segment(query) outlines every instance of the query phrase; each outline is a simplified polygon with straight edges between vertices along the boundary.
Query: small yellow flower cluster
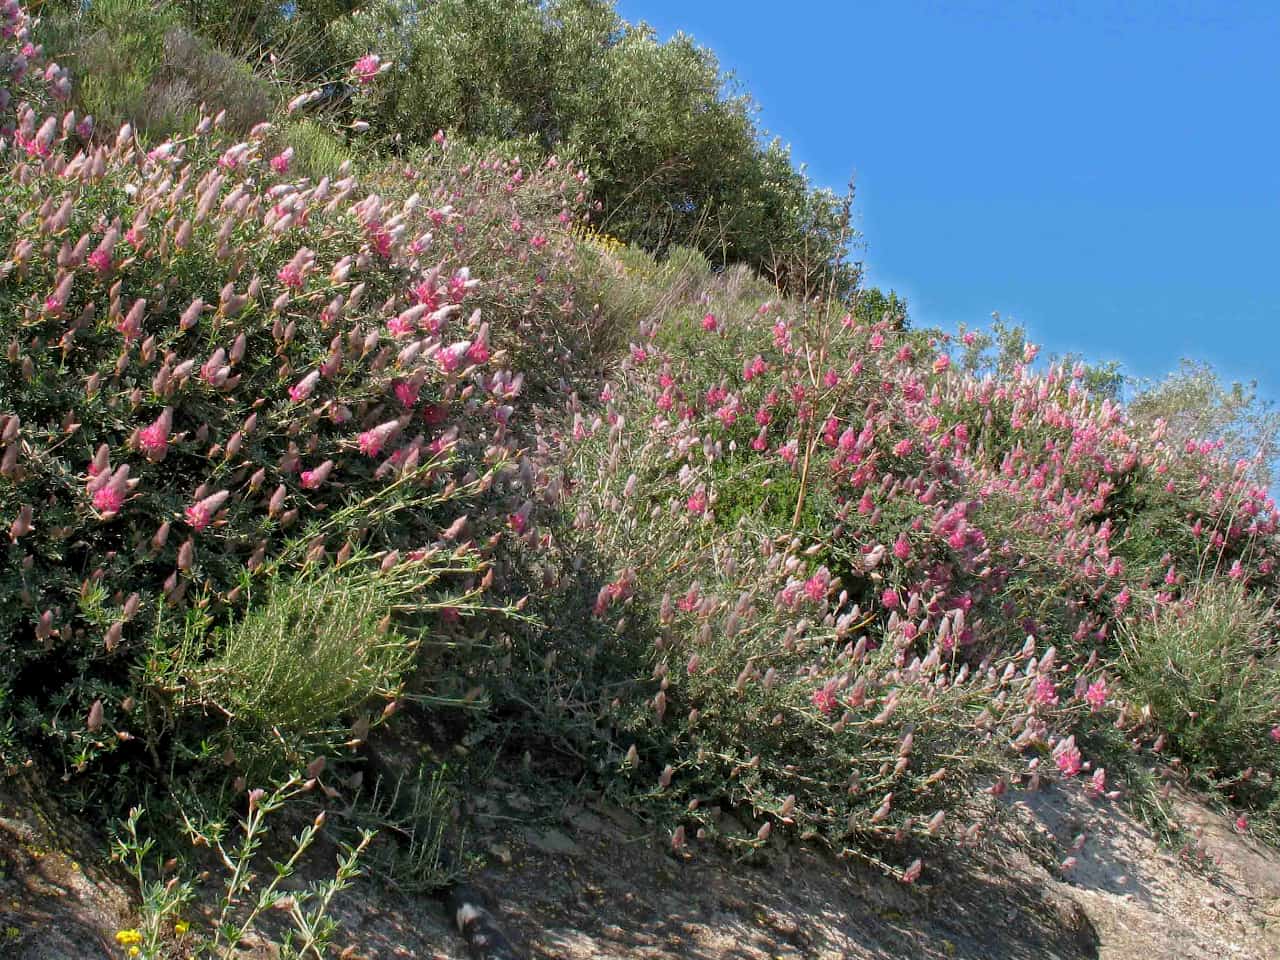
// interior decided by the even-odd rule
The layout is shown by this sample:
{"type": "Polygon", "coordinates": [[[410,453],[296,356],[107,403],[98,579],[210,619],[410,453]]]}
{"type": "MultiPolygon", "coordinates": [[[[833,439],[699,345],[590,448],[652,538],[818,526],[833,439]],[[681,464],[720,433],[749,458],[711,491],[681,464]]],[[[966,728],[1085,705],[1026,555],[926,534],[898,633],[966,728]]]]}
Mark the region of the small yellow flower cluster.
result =
{"type": "Polygon", "coordinates": [[[140,948],[138,945],[142,940],[142,934],[136,929],[126,929],[117,931],[115,938],[118,944],[127,948],[127,955],[132,958],[140,955],[140,948]]]}
{"type": "Polygon", "coordinates": [[[578,238],[610,253],[616,253],[624,249],[628,245],[621,240],[611,235],[598,232],[588,227],[578,226],[572,231],[578,238]]]}

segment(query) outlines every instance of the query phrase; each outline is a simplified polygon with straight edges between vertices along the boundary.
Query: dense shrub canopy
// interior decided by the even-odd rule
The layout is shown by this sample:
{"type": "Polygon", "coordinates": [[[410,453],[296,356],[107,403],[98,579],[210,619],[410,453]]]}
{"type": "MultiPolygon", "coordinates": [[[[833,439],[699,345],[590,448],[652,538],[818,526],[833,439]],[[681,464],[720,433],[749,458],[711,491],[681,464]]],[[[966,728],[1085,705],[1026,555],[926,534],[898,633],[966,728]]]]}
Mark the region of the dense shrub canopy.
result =
{"type": "Polygon", "coordinates": [[[622,21],[610,0],[377,0],[359,5],[343,0],[314,0],[285,4],[269,0],[217,0],[213,2],[102,0],[88,5],[62,0],[47,5],[50,35],[84,72],[79,104],[108,122],[128,119],[140,128],[164,137],[202,101],[224,105],[234,117],[256,113],[270,90],[234,57],[291,81],[339,81],[352,65],[371,55],[389,66],[360,116],[374,126],[369,135],[396,149],[425,144],[440,130],[480,144],[520,141],[530,153],[571,155],[590,169],[592,198],[600,204],[595,225],[606,232],[660,253],[677,243],[703,250],[715,264],[746,263],[801,295],[834,289],[841,297],[853,293],[857,270],[843,262],[853,236],[845,203],[829,191],[815,188],[781,143],[767,138],[756,124],[753,102],[720,67],[713,53],[682,34],[661,43],[651,28],[622,21]],[[228,97],[227,78],[238,70],[239,93],[228,97]]]}

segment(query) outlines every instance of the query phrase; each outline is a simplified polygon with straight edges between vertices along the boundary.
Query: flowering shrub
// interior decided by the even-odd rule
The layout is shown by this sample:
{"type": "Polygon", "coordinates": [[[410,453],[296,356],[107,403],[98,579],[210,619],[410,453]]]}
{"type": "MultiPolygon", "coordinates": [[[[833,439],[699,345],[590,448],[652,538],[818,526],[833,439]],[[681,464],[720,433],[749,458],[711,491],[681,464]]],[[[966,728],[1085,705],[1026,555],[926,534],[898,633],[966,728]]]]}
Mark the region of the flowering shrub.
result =
{"type": "MultiPolygon", "coordinates": [[[[397,171],[405,190],[383,197],[350,175],[316,181],[295,177],[266,124],[238,143],[223,139],[217,119],[205,117],[191,133],[145,150],[126,127],[109,143],[89,144],[74,115],[44,117],[35,102],[20,104],[0,164],[0,200],[15,213],[0,225],[0,490],[7,559],[0,576],[0,660],[23,734],[62,747],[69,765],[82,770],[97,756],[124,748],[136,759],[142,732],[131,664],[164,674],[171,623],[201,634],[239,615],[257,579],[272,583],[303,564],[348,563],[353,550],[388,569],[410,564],[428,597],[402,608],[444,631],[490,587],[486,558],[506,525],[498,521],[523,503],[518,434],[528,391],[517,361],[543,348],[547,313],[509,308],[514,297],[546,296],[566,358],[581,348],[571,293],[557,264],[565,255],[560,219],[541,217],[552,178],[497,162],[466,167],[448,180],[443,158],[423,176],[397,171]],[[538,184],[538,200],[525,202],[524,183],[538,184]],[[471,272],[477,261],[494,269],[486,279],[471,272]]],[[[23,41],[26,21],[6,3],[6,41],[23,41]]],[[[168,676],[175,689],[194,682],[194,673],[168,676]]],[[[572,193],[554,204],[570,220],[572,193]]]]}
{"type": "Polygon", "coordinates": [[[582,543],[593,543],[606,573],[593,610],[637,650],[644,669],[634,702],[615,705],[621,727],[665,764],[654,792],[689,802],[685,815],[702,823],[708,802],[743,804],[755,815],[797,824],[835,844],[939,830],[935,813],[972,794],[1004,746],[1031,755],[1025,777],[1039,778],[1042,756],[1066,779],[1087,774],[1094,793],[1109,793],[1105,772],[1079,746],[1102,720],[1133,728],[1113,687],[1116,626],[1194,603],[1194,582],[1222,578],[1274,597],[1277,555],[1275,504],[1241,464],[1219,461],[1210,442],[1171,447],[1158,424],[1145,434],[1131,427],[1120,404],[1090,396],[1079,368],[1033,372],[1034,346],[1005,380],[964,374],[947,341],[783,303],[746,304],[710,297],[667,319],[634,344],[624,370],[601,393],[599,413],[578,408],[566,439],[574,488],[567,511],[582,543]],[[1149,526],[1157,503],[1163,554],[1152,555],[1149,526]]]}

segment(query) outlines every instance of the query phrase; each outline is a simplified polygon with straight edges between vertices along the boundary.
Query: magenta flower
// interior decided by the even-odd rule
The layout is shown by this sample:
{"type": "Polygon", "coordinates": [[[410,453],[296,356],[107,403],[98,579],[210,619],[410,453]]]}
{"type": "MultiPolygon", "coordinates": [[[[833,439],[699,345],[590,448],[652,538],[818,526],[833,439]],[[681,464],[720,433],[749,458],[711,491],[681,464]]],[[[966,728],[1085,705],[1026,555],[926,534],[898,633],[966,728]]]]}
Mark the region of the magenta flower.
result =
{"type": "Polygon", "coordinates": [[[200,532],[208,527],[230,495],[229,491],[223,490],[206,497],[186,509],[185,514],[186,519],[196,532],[200,532]]]}
{"type": "Polygon", "coordinates": [[[1033,697],[1037,703],[1045,705],[1055,705],[1059,703],[1059,697],[1055,686],[1051,678],[1045,675],[1040,675],[1037,679],[1033,689],[1033,697]]]}
{"type": "Polygon", "coordinates": [[[288,172],[294,152],[293,148],[289,147],[277,155],[271,158],[270,163],[271,168],[277,173],[282,175],[288,172]]]}
{"type": "Polygon", "coordinates": [[[881,595],[881,602],[884,607],[889,610],[895,610],[900,606],[901,602],[898,592],[892,588],[886,588],[881,595]]]}
{"type": "Polygon", "coordinates": [[[378,456],[387,441],[399,431],[400,426],[398,421],[388,421],[370,430],[362,432],[358,437],[358,443],[360,452],[372,457],[378,456]]]}
{"type": "Polygon", "coordinates": [[[113,260],[110,252],[102,249],[97,249],[88,256],[88,263],[95,271],[101,275],[109,274],[113,268],[113,260]]]}
{"type": "Polygon", "coordinates": [[[138,436],[138,447],[146,455],[148,459],[154,462],[163,459],[167,449],[173,414],[172,408],[166,408],[158,418],[150,425],[139,431],[138,436]]]}
{"type": "Polygon", "coordinates": [[[824,687],[814,690],[811,696],[811,702],[822,714],[829,715],[834,709],[836,703],[836,699],[832,691],[824,687]]]}
{"type": "Polygon", "coordinates": [[[1105,705],[1107,697],[1107,685],[1105,679],[1100,679],[1088,686],[1085,696],[1086,701],[1090,706],[1092,712],[1098,712],[1105,705]]]}
{"type": "Polygon", "coordinates": [[[825,599],[830,588],[831,578],[827,569],[823,566],[805,582],[804,591],[808,599],[816,603],[825,599]]]}
{"type": "Polygon", "coordinates": [[[1054,752],[1055,763],[1061,773],[1069,777],[1074,776],[1082,770],[1082,756],[1075,744],[1074,738],[1072,735],[1062,742],[1054,752]]]}
{"type": "Polygon", "coordinates": [[[93,504],[94,508],[105,515],[112,515],[119,512],[124,503],[124,492],[115,485],[109,484],[98,489],[93,495],[93,504]]]}
{"type": "Polygon", "coordinates": [[[304,285],[305,281],[301,271],[293,263],[288,263],[281,267],[277,274],[277,279],[287,288],[295,290],[301,289],[304,285]]]}
{"type": "Polygon", "coordinates": [[[410,381],[400,380],[394,384],[393,390],[398,401],[403,407],[408,408],[415,406],[418,401],[420,389],[420,385],[410,381]]]}
{"type": "Polygon", "coordinates": [[[289,394],[292,401],[299,404],[310,398],[320,376],[319,370],[312,370],[303,379],[289,388],[289,394]]]}
{"type": "Polygon", "coordinates": [[[714,314],[708,313],[702,318],[702,325],[703,329],[709,332],[713,332],[717,330],[718,326],[718,321],[714,314]]]}
{"type": "Polygon", "coordinates": [[[377,55],[368,54],[358,59],[352,69],[352,74],[360,84],[367,85],[377,76],[381,68],[381,60],[377,55]]]}
{"type": "Polygon", "coordinates": [[[300,476],[301,485],[304,489],[311,490],[319,488],[328,477],[334,466],[333,460],[326,460],[316,468],[302,472],[300,476]]]}

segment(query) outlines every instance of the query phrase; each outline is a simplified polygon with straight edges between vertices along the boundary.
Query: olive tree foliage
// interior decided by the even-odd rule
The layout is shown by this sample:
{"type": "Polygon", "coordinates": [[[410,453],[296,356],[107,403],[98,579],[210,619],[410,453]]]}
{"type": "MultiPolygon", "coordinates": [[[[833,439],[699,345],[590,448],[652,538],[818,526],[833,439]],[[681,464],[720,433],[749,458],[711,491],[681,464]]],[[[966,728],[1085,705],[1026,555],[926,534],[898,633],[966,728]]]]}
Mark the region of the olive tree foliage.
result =
{"type": "Polygon", "coordinates": [[[1262,484],[1272,484],[1277,478],[1276,469],[1280,460],[1280,412],[1273,403],[1260,396],[1257,383],[1224,382],[1209,363],[1184,359],[1179,368],[1160,381],[1139,381],[1129,404],[1130,415],[1138,422],[1153,424],[1162,418],[1166,424],[1166,436],[1174,443],[1209,440],[1220,441],[1225,452],[1234,459],[1249,461],[1252,475],[1262,484]]]}
{"type": "Polygon", "coordinates": [[[624,22],[609,0],[373,0],[331,24],[328,37],[345,63],[371,52],[395,64],[378,82],[371,121],[382,134],[404,145],[424,143],[439,130],[474,141],[527,141],[542,153],[563,153],[589,166],[594,199],[600,203],[597,228],[660,253],[675,244],[700,248],[714,264],[745,262],[793,292],[849,295],[856,284],[857,270],[842,259],[852,237],[847,201],[829,190],[815,189],[781,143],[766,138],[756,123],[754,103],[721,68],[714,54],[681,33],[663,43],[650,26],[624,22]]]}

